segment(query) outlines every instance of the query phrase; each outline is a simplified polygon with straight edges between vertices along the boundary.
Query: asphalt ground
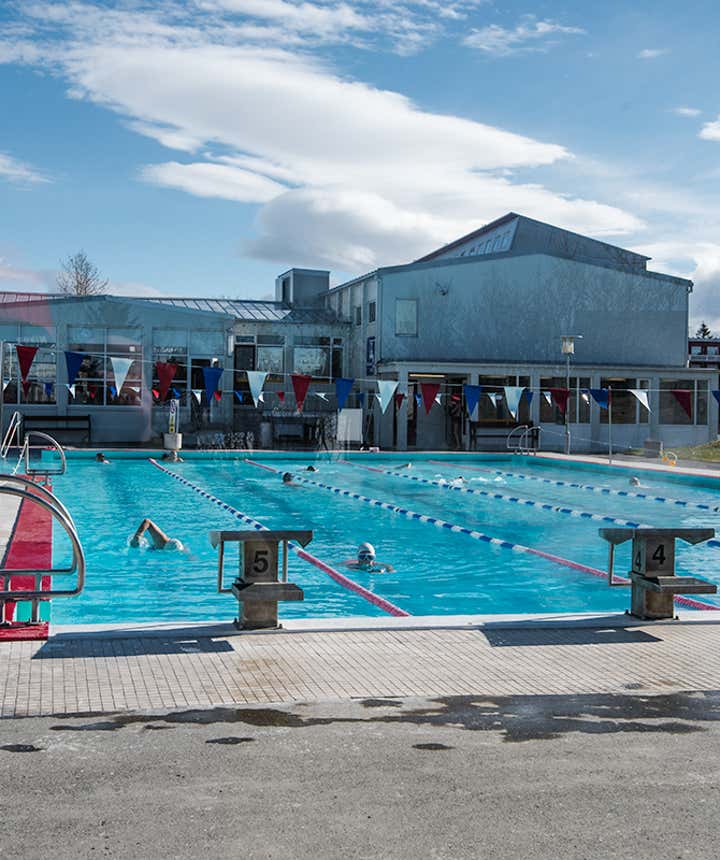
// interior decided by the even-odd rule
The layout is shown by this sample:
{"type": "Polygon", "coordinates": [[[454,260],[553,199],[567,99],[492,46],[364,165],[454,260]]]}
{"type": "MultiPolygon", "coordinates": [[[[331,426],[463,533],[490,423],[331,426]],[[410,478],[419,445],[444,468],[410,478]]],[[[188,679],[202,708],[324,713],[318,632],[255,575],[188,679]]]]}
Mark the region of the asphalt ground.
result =
{"type": "Polygon", "coordinates": [[[164,712],[95,714],[0,720],[0,856],[16,858],[282,858],[706,858],[718,857],[717,834],[720,810],[720,691],[661,695],[599,695],[370,699],[323,703],[211,708],[164,712]]]}

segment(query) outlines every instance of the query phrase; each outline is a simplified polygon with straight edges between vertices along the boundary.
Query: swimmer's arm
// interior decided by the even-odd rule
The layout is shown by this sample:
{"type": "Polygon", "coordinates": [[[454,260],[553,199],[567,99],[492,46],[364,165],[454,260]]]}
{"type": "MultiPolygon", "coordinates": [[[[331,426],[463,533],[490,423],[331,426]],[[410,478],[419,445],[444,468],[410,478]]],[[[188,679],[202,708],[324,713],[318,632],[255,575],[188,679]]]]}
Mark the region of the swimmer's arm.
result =
{"type": "Polygon", "coordinates": [[[164,549],[170,539],[162,530],[151,521],[147,521],[147,525],[146,527],[154,546],[157,549],[164,549]]]}

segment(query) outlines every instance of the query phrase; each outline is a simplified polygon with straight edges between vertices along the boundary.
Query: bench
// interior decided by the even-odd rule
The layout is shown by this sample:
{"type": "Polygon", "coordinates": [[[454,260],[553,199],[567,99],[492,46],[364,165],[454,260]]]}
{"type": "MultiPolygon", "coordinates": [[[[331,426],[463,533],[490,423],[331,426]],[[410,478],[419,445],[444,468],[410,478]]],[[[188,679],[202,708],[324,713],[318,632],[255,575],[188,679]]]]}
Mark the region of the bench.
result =
{"type": "Polygon", "coordinates": [[[91,433],[92,427],[90,415],[71,415],[34,414],[23,416],[22,425],[23,433],[36,430],[53,435],[59,432],[67,433],[84,434],[81,440],[91,444],[91,433]]]}

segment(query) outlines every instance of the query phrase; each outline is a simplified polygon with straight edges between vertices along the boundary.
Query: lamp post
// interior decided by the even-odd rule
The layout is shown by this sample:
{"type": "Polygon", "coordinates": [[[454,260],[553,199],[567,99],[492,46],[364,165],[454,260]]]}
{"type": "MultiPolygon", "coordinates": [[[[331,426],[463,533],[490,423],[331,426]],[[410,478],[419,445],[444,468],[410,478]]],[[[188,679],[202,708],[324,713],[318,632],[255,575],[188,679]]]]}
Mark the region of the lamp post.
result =
{"type": "Polygon", "coordinates": [[[562,335],[561,340],[562,345],[561,349],[566,358],[566,389],[568,392],[568,397],[565,408],[565,440],[564,453],[570,455],[571,440],[570,433],[570,417],[569,413],[570,401],[570,359],[574,352],[574,344],[576,339],[582,339],[583,335],[562,335]]]}

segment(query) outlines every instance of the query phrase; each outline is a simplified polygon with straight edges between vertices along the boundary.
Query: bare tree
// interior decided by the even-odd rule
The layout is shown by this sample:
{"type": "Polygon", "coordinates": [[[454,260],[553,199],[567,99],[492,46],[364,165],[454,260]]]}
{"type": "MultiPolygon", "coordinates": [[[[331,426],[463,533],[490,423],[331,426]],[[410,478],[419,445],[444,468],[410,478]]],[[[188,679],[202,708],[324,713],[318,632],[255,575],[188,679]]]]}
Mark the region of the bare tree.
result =
{"type": "Polygon", "coordinates": [[[61,268],[57,276],[57,284],[61,292],[66,295],[89,296],[104,294],[110,280],[102,277],[100,271],[88,258],[84,251],[80,251],[61,262],[61,268]]]}

